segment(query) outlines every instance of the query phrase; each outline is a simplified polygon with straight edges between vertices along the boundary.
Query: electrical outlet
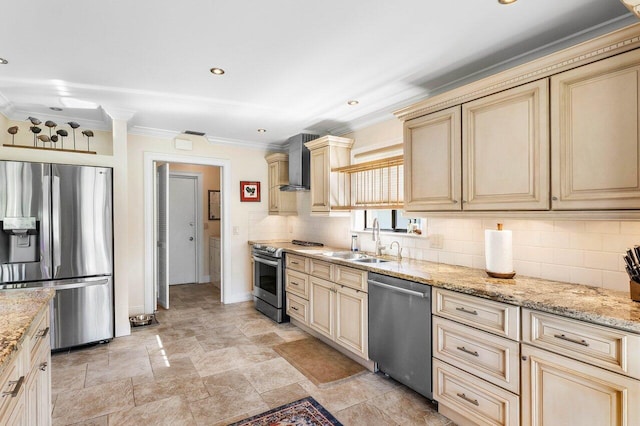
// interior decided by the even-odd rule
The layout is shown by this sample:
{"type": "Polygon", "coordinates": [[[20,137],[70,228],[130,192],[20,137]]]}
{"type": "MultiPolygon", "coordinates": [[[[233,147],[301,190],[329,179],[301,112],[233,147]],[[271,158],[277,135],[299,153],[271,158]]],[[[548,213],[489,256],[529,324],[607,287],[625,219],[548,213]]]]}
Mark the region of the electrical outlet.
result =
{"type": "Polygon", "coordinates": [[[238,226],[233,226],[232,231],[233,235],[239,235],[240,231],[240,227],[238,226]]]}
{"type": "Polygon", "coordinates": [[[443,247],[443,242],[444,238],[442,234],[433,234],[429,235],[429,244],[430,248],[437,249],[442,249],[443,247]]]}

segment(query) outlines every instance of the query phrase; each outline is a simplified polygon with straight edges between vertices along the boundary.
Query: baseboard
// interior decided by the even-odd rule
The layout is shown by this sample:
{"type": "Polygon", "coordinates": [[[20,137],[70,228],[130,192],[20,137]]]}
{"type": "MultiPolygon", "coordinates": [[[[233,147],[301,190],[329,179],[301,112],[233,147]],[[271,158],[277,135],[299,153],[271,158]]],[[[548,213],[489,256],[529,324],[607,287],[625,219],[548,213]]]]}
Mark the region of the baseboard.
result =
{"type": "Polygon", "coordinates": [[[224,304],[228,304],[244,302],[253,300],[253,295],[249,292],[245,292],[247,293],[242,293],[229,296],[225,296],[225,300],[223,302],[224,304]]]}
{"type": "Polygon", "coordinates": [[[209,283],[211,281],[210,276],[211,275],[203,275],[205,276],[201,276],[200,279],[199,283],[209,283]]]}

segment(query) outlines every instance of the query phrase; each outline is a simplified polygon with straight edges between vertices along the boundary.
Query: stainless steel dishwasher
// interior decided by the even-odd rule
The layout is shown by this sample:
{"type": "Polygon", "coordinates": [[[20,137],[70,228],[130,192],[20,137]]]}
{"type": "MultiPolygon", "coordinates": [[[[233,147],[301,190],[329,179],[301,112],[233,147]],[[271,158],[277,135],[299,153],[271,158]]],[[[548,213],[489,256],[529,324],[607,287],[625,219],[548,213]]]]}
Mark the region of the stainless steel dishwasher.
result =
{"type": "Polygon", "coordinates": [[[376,362],[379,370],[426,397],[432,400],[432,350],[431,327],[431,286],[370,272],[368,276],[369,332],[369,358],[376,362]]]}

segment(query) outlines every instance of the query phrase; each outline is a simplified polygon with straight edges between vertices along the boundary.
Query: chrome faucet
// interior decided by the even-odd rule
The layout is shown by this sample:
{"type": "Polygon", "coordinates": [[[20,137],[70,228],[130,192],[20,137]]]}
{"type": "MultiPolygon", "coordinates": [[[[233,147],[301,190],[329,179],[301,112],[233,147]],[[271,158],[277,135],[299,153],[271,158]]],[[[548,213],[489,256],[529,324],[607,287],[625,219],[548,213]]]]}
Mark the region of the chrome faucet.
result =
{"type": "Polygon", "coordinates": [[[390,244],[389,248],[390,250],[392,249],[394,244],[397,244],[398,248],[397,255],[397,259],[399,262],[402,258],[402,254],[401,256],[402,250],[402,249],[399,242],[398,241],[394,241],[390,244]]]}
{"type": "Polygon", "coordinates": [[[372,240],[376,242],[376,256],[381,256],[382,254],[382,250],[386,247],[381,244],[380,235],[380,226],[377,218],[374,218],[372,230],[372,240]]]}

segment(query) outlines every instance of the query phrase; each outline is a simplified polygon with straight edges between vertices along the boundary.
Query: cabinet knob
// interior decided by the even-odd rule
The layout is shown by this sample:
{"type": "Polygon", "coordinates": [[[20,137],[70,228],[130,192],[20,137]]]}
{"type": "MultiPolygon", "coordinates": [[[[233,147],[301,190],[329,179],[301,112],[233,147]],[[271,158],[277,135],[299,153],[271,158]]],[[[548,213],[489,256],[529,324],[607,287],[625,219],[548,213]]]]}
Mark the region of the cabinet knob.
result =
{"type": "Polygon", "coordinates": [[[48,367],[48,363],[46,362],[44,362],[40,364],[39,369],[42,371],[46,371],[47,367],[48,367]]]}
{"type": "Polygon", "coordinates": [[[456,204],[458,203],[458,200],[452,200],[453,203],[456,204]]]}
{"type": "Polygon", "coordinates": [[[554,196],[552,198],[553,201],[557,201],[558,199],[558,197],[554,196]]]}
{"type": "Polygon", "coordinates": [[[521,357],[522,361],[527,361],[527,356],[523,356],[521,357]]]}

